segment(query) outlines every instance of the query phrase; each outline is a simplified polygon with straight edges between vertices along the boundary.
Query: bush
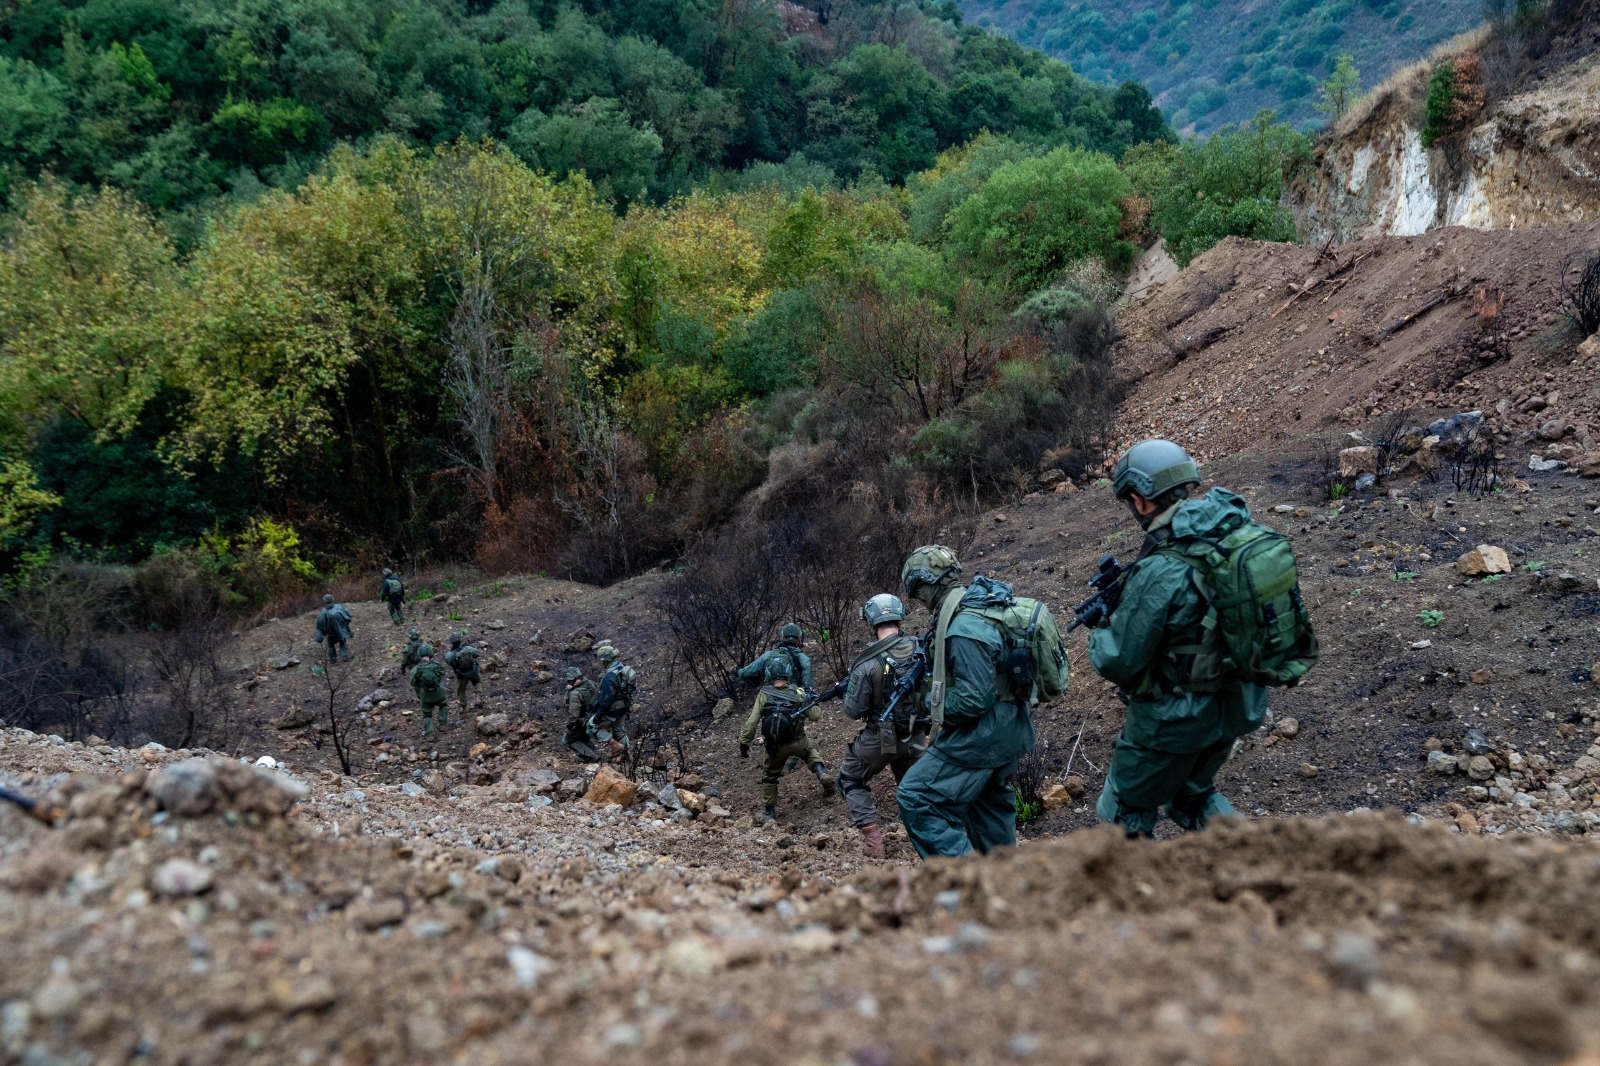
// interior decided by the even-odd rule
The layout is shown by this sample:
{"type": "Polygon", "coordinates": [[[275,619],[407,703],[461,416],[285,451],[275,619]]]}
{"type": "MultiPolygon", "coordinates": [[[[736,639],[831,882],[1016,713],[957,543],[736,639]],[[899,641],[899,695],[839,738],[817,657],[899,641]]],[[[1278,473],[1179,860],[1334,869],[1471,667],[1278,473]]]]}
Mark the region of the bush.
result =
{"type": "Polygon", "coordinates": [[[1425,107],[1426,113],[1421,139],[1424,148],[1430,147],[1449,132],[1453,118],[1456,95],[1455,65],[1448,60],[1441,63],[1431,75],[1425,107]]]}
{"type": "Polygon", "coordinates": [[[1571,320],[1584,337],[1590,337],[1600,330],[1600,252],[1578,254],[1568,260],[1563,270],[1561,284],[1564,300],[1564,309],[1571,320]]]}

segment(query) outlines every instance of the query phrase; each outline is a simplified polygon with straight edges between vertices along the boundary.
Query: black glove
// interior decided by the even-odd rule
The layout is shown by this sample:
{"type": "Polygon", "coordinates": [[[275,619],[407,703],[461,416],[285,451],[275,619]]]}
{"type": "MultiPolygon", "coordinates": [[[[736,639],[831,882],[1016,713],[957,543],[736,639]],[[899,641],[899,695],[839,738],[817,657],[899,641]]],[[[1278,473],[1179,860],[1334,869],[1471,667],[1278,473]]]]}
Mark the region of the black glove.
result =
{"type": "Polygon", "coordinates": [[[750,747],[748,743],[741,743],[739,747],[741,758],[749,759],[750,747]]]}

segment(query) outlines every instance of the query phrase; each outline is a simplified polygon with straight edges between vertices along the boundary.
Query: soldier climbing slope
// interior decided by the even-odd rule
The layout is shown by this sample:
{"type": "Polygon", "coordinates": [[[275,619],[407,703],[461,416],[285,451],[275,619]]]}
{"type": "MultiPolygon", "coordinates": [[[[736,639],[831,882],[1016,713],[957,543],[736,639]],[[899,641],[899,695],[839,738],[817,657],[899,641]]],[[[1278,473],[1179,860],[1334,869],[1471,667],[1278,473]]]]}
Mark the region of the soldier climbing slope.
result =
{"type": "Polygon", "coordinates": [[[1235,810],[1214,784],[1237,739],[1263,723],[1270,686],[1295,684],[1317,660],[1317,643],[1300,594],[1296,566],[1286,537],[1253,521],[1243,499],[1218,487],[1202,498],[1190,499],[1190,489],[1202,481],[1196,463],[1179,445],[1162,439],[1137,443],[1118,460],[1113,476],[1113,492],[1127,503],[1146,536],[1141,552],[1122,580],[1119,599],[1090,636],[1090,662],[1103,677],[1117,685],[1128,710],[1096,809],[1101,821],[1119,824],[1130,837],[1152,835],[1162,809],[1182,828],[1194,831],[1235,810]]]}
{"type": "Polygon", "coordinates": [[[392,623],[398,626],[404,623],[403,607],[405,590],[402,579],[389,568],[384,568],[379,598],[387,604],[392,623]]]}
{"type": "Polygon", "coordinates": [[[885,717],[897,685],[916,668],[917,639],[903,633],[904,606],[898,597],[881,593],[868,600],[862,609],[862,618],[872,630],[875,640],[855,658],[850,670],[843,711],[849,719],[862,721],[863,729],[850,745],[840,765],[838,780],[852,823],[862,834],[862,852],[870,858],[884,858],[885,846],[870,786],[871,779],[887,767],[898,783],[922,754],[929,743],[929,723],[914,693],[900,700],[891,716],[885,717]]]}
{"type": "Polygon", "coordinates": [[[936,739],[900,782],[898,796],[903,823],[919,856],[956,856],[1015,843],[1016,820],[1012,778],[1020,758],[1033,747],[1035,737],[1031,708],[1040,698],[1053,699],[1064,690],[1067,679],[1066,653],[1056,622],[1042,603],[1015,596],[1010,585],[978,575],[967,588],[956,583],[962,569],[953,551],[931,544],[912,553],[902,568],[902,582],[907,594],[927,606],[936,619],[929,650],[928,709],[936,739]]]}
{"type": "Polygon", "coordinates": [[[315,625],[315,642],[326,644],[328,662],[349,660],[348,643],[351,637],[351,616],[347,608],[336,602],[330,593],[323,597],[324,606],[318,612],[315,625]]]}
{"type": "Polygon", "coordinates": [[[568,716],[563,740],[563,744],[587,761],[596,761],[599,756],[589,742],[588,723],[591,706],[599,687],[594,680],[587,678],[579,667],[568,667],[565,676],[567,686],[566,701],[568,716]]]}
{"type": "Polygon", "coordinates": [[[478,648],[466,641],[466,632],[462,630],[452,633],[450,637],[451,649],[444,656],[445,663],[450,666],[457,680],[456,695],[461,704],[463,717],[466,713],[469,684],[474,691],[479,687],[481,679],[478,648]]]}
{"type": "Polygon", "coordinates": [[[629,745],[626,723],[637,688],[637,675],[633,668],[624,663],[615,647],[605,643],[596,650],[596,656],[605,667],[590,706],[590,712],[586,722],[588,742],[593,749],[610,757],[626,751],[629,745]]]}
{"type": "Polygon", "coordinates": [[[791,681],[791,687],[798,687],[810,692],[813,686],[812,662],[803,650],[803,630],[797,623],[791,622],[782,627],[780,645],[764,653],[752,662],[738,670],[739,679],[749,682],[765,683],[771,662],[785,659],[791,667],[787,676],[791,681]]]}
{"type": "Polygon", "coordinates": [[[795,674],[799,667],[790,655],[769,653],[756,662],[764,662],[763,683],[739,737],[740,756],[748,759],[750,746],[760,730],[765,748],[762,784],[763,818],[767,821],[775,820],[779,792],[778,785],[789,759],[794,758],[809,766],[819,782],[825,795],[830,795],[833,784],[820,755],[806,729],[806,722],[820,719],[821,713],[807,690],[798,684],[795,674]]]}
{"type": "Polygon", "coordinates": [[[409,643],[402,649],[401,668],[402,672],[408,676],[410,672],[421,660],[421,648],[425,646],[418,628],[413,627],[408,630],[409,643]]]}
{"type": "Polygon", "coordinates": [[[433,659],[433,647],[423,643],[420,647],[420,662],[410,671],[409,681],[421,705],[421,713],[425,737],[430,738],[435,734],[435,715],[437,715],[437,728],[442,731],[448,727],[448,694],[445,684],[444,667],[433,659]]]}

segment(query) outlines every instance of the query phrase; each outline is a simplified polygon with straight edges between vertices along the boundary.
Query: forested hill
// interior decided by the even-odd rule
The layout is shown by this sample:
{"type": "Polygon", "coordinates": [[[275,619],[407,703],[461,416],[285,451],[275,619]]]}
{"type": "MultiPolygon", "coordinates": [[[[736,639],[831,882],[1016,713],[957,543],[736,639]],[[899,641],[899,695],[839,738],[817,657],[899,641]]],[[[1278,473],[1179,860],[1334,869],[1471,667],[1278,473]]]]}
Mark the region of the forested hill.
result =
{"type": "Polygon", "coordinates": [[[962,22],[954,2],[789,3],[784,0],[500,0],[291,0],[270,4],[228,0],[9,0],[0,7],[0,195],[19,179],[46,171],[75,184],[122,186],[159,211],[190,208],[224,197],[249,200],[261,186],[295,187],[335,143],[392,134],[422,146],[491,135],[531,165],[560,177],[582,168],[603,196],[624,202],[683,193],[715,169],[788,162],[810,180],[875,173],[893,182],[932,164],[937,153],[984,130],[1053,145],[1066,143],[1113,152],[1164,132],[1161,118],[1135,86],[1120,93],[1076,77],[1065,65],[962,22]]]}
{"type": "Polygon", "coordinates": [[[1071,0],[961,0],[969,21],[996,29],[1070,63],[1079,74],[1111,84],[1134,78],[1148,85],[1175,128],[1204,132],[1251,117],[1259,108],[1272,108],[1299,127],[1318,123],[1316,86],[1332,73],[1338,53],[1352,54],[1366,89],[1440,43],[1483,21],[1483,0],[1071,0]]]}

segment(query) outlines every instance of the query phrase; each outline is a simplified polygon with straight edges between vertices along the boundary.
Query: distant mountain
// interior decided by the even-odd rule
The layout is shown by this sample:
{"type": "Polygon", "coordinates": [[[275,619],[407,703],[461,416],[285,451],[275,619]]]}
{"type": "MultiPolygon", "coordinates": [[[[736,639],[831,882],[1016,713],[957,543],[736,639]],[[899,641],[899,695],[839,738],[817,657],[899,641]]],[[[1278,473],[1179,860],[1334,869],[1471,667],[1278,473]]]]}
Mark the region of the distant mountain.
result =
{"type": "Polygon", "coordinates": [[[1398,68],[1423,56],[1433,47],[1481,22],[1484,0],[1086,0],[960,0],[967,21],[1001,31],[1021,43],[1068,61],[1080,75],[1109,83],[1133,78],[1147,85],[1174,126],[1186,132],[1203,132],[1250,117],[1261,107],[1275,108],[1280,116],[1304,127],[1318,123],[1316,86],[1332,71],[1336,54],[1350,52],[1362,74],[1362,88],[1367,90],[1398,68]]]}

